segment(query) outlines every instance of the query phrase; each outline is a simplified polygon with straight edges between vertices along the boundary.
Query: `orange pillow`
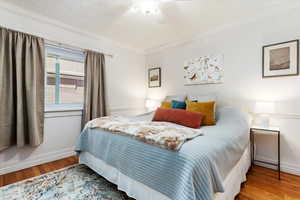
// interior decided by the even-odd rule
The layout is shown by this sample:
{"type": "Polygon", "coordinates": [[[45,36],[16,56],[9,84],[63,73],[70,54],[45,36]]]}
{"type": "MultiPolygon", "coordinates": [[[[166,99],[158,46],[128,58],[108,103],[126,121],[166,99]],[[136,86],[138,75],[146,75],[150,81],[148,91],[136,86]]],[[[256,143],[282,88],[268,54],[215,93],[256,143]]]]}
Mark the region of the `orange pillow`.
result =
{"type": "Polygon", "coordinates": [[[161,102],[161,108],[171,108],[172,107],[172,103],[171,102],[163,101],[165,102],[161,102]]]}
{"type": "Polygon", "coordinates": [[[203,120],[202,124],[205,125],[214,125],[216,124],[215,117],[215,111],[214,113],[215,107],[215,103],[214,101],[208,102],[196,102],[186,101],[186,110],[189,111],[193,112],[197,112],[201,113],[205,115],[205,117],[203,120]]]}
{"type": "Polygon", "coordinates": [[[170,122],[182,125],[187,127],[194,128],[199,128],[201,125],[202,120],[204,117],[205,116],[201,113],[197,112],[191,112],[181,109],[174,109],[158,108],[155,113],[154,117],[153,117],[152,121],[161,121],[170,122]]]}

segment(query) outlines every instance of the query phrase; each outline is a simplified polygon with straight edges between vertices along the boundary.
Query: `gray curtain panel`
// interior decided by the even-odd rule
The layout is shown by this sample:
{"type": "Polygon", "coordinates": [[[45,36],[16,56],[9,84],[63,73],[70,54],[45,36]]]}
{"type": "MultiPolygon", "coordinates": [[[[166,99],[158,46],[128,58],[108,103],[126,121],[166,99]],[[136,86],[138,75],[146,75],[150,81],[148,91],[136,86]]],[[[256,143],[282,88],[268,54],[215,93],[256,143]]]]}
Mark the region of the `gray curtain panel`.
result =
{"type": "Polygon", "coordinates": [[[104,72],[105,68],[105,55],[100,53],[89,51],[86,52],[85,67],[85,83],[84,102],[83,125],[90,120],[100,117],[105,116],[107,113],[106,107],[105,86],[104,72]]]}
{"type": "Polygon", "coordinates": [[[44,62],[45,57],[44,52],[44,40],[41,38],[3,28],[0,27],[0,151],[12,146],[16,145],[20,147],[27,145],[33,146],[37,146],[43,142],[44,110],[44,62]]]}

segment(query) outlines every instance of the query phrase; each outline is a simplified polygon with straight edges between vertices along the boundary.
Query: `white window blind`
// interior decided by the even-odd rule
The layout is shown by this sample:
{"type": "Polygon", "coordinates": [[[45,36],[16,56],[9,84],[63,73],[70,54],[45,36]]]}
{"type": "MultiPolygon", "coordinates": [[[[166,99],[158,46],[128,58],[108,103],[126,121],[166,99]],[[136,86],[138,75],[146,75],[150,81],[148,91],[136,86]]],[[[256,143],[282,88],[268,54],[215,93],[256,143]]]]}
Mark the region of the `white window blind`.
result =
{"type": "Polygon", "coordinates": [[[83,51],[74,49],[60,45],[46,44],[46,61],[45,63],[46,67],[45,94],[45,98],[46,108],[66,108],[82,107],[83,102],[84,88],[84,65],[85,55],[83,51]]]}

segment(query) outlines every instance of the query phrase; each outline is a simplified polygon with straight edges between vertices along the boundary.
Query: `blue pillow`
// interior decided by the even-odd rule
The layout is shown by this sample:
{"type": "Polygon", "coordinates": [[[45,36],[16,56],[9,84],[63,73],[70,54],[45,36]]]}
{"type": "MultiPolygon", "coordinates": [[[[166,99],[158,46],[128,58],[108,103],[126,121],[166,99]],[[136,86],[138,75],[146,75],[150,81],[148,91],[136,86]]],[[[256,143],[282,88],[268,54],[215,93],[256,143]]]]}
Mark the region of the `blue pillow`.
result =
{"type": "Polygon", "coordinates": [[[173,100],[172,101],[172,108],[175,109],[186,109],[186,103],[181,101],[173,100]]]}

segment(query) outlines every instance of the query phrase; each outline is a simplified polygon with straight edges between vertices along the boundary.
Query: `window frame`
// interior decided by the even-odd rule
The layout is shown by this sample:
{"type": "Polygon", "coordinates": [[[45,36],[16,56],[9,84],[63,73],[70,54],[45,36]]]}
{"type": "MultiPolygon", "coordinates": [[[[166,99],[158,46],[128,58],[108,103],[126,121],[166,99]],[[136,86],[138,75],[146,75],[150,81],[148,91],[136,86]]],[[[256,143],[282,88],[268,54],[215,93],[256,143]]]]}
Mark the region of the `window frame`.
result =
{"type": "MultiPolygon", "coordinates": [[[[55,63],[55,103],[53,104],[47,104],[46,101],[46,95],[47,77],[48,73],[46,70],[46,63],[47,65],[46,59],[49,57],[66,60],[69,61],[76,62],[84,64],[84,60],[79,61],[81,60],[72,59],[57,55],[49,53],[47,49],[47,45],[46,43],[45,52],[45,78],[44,82],[45,88],[44,94],[45,100],[44,99],[45,105],[45,112],[56,112],[75,111],[82,111],[84,103],[56,103],[60,101],[60,87],[58,87],[58,92],[57,89],[57,84],[59,85],[61,81],[60,76],[63,73],[60,73],[60,65],[59,61],[55,63]],[[58,74],[57,76],[57,72],[59,72],[58,74]]],[[[79,51],[80,50],[76,50],[74,51],[82,52],[85,58],[85,52],[79,51]]],[[[64,47],[55,47],[58,48],[64,49],[64,47]]],[[[83,76],[79,76],[81,77],[85,77],[84,73],[83,76]]],[[[64,74],[67,75],[69,74],[64,74]]],[[[85,87],[84,85],[83,88],[85,87]]]]}

